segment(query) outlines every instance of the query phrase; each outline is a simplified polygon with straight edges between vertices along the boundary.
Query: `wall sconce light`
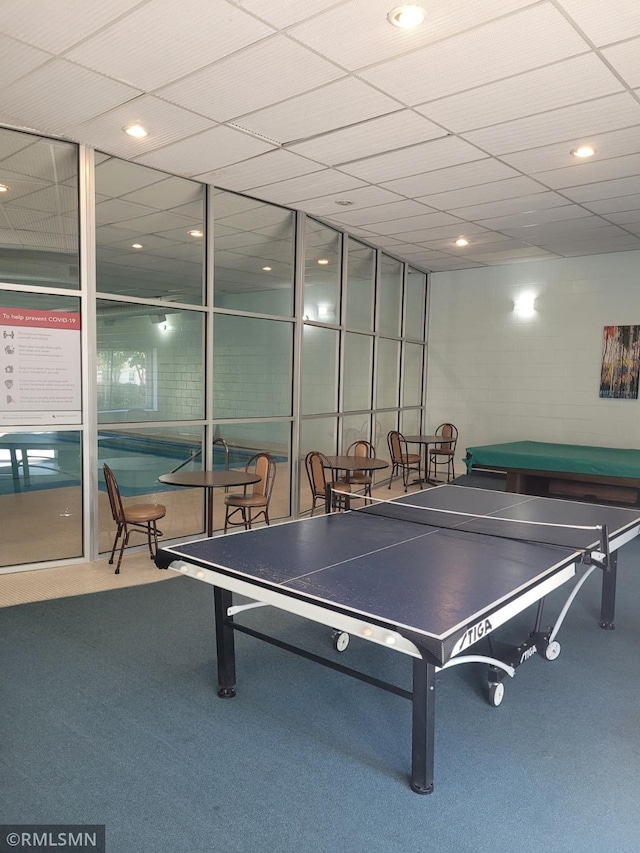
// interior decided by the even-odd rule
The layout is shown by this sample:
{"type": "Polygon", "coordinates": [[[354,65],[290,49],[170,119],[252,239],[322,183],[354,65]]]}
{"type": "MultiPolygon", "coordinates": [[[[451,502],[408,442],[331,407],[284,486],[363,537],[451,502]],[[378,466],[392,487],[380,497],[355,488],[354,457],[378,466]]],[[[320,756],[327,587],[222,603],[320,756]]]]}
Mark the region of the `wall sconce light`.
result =
{"type": "Polygon", "coordinates": [[[162,313],[154,314],[149,316],[152,324],[157,325],[161,325],[166,323],[167,319],[166,314],[162,313]]]}
{"type": "Polygon", "coordinates": [[[514,312],[523,317],[532,316],[537,312],[535,308],[536,296],[532,291],[518,295],[514,300],[513,307],[514,312]]]}

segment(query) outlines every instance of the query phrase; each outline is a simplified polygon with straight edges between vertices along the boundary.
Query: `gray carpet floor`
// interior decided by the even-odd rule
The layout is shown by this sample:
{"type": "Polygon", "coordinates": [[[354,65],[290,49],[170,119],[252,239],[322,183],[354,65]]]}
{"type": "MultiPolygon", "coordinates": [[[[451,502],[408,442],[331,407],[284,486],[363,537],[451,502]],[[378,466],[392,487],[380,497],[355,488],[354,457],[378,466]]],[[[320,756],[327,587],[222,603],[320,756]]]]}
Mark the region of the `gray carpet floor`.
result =
{"type": "MultiPolygon", "coordinates": [[[[622,549],[616,631],[598,629],[600,578],[591,577],[577,597],[560,634],[562,653],[554,663],[535,655],[507,682],[504,703],[495,709],[485,700],[486,668],[476,663],[437,674],[435,793],[420,797],[406,783],[410,762],[410,702],[238,634],[238,696],[230,701],[217,698],[211,588],[187,578],[127,589],[0,609],[2,645],[0,822],[106,824],[107,853],[396,853],[540,853],[636,853],[640,846],[640,684],[640,546],[636,540],[622,549]]],[[[265,607],[244,614],[245,621],[319,653],[335,656],[327,629],[265,607]]],[[[409,688],[411,667],[409,658],[354,638],[339,660],[409,688]]],[[[529,611],[502,632],[515,640],[530,628],[534,615],[529,611]]],[[[546,613],[551,624],[569,590],[565,588],[548,597],[546,613]]]]}

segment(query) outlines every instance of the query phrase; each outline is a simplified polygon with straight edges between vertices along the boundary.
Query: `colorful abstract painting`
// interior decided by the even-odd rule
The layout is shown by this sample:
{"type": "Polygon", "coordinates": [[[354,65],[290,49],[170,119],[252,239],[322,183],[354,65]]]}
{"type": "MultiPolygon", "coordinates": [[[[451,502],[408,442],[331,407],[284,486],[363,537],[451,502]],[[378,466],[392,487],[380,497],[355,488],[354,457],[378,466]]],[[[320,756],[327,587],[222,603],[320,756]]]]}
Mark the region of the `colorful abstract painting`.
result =
{"type": "Polygon", "coordinates": [[[602,367],[599,397],[603,398],[638,399],[638,392],[640,369],[640,325],[628,326],[604,326],[604,333],[602,367]]]}

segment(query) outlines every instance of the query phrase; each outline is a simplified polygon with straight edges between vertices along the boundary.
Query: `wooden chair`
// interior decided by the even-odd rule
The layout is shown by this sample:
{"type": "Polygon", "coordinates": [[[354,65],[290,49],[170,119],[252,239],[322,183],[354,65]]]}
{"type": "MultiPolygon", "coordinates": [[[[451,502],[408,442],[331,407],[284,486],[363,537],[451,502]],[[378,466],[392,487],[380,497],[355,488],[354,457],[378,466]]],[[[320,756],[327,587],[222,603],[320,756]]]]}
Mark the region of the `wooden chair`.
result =
{"type": "MultiPolygon", "coordinates": [[[[402,468],[404,489],[406,493],[408,486],[408,478],[410,470],[416,470],[420,479],[420,468],[421,458],[420,454],[413,453],[409,453],[406,440],[400,431],[389,431],[387,438],[392,468],[388,489],[391,488],[393,478],[402,468]]],[[[420,484],[422,488],[422,480],[420,484]]]]}
{"type": "MultiPolygon", "coordinates": [[[[346,455],[354,455],[358,457],[372,458],[375,457],[375,448],[371,443],[362,439],[354,441],[347,449],[346,455]]],[[[372,472],[362,471],[355,471],[350,473],[350,483],[364,487],[364,495],[371,497],[371,491],[373,479],[372,472]]]]}
{"type": "Polygon", "coordinates": [[[305,465],[309,481],[313,502],[311,512],[312,517],[319,499],[324,504],[326,500],[326,491],[328,486],[332,489],[331,500],[331,510],[348,508],[348,495],[352,491],[349,483],[339,480],[327,457],[319,451],[310,451],[305,458],[305,465]],[[327,479],[327,472],[331,473],[327,479]],[[344,494],[335,494],[336,491],[344,494]]]}
{"type": "Polygon", "coordinates": [[[103,470],[109,498],[112,515],[117,527],[109,563],[113,564],[115,551],[119,540],[121,541],[117,565],[115,570],[116,574],[120,573],[120,568],[124,550],[128,544],[131,533],[140,532],[146,535],[151,559],[156,556],[158,545],[158,537],[163,533],[157,529],[156,522],[166,515],[166,506],[159,504],[132,504],[124,507],[117,481],[112,470],[108,465],[104,463],[103,470]]]}
{"type": "Polygon", "coordinates": [[[243,525],[245,530],[251,529],[253,522],[263,515],[266,524],[270,525],[269,514],[269,506],[276,476],[276,465],[272,456],[267,453],[257,453],[244,465],[247,472],[254,472],[261,480],[251,486],[245,486],[242,494],[227,494],[225,498],[225,514],[224,533],[230,527],[243,525]],[[239,515],[239,520],[232,520],[239,515]]]}
{"type": "Polygon", "coordinates": [[[435,435],[442,436],[443,441],[430,448],[428,458],[428,466],[427,477],[430,478],[433,470],[433,479],[437,478],[438,467],[446,467],[447,473],[447,483],[451,480],[454,475],[454,457],[458,435],[458,430],[452,423],[442,423],[436,430],[435,435]]]}

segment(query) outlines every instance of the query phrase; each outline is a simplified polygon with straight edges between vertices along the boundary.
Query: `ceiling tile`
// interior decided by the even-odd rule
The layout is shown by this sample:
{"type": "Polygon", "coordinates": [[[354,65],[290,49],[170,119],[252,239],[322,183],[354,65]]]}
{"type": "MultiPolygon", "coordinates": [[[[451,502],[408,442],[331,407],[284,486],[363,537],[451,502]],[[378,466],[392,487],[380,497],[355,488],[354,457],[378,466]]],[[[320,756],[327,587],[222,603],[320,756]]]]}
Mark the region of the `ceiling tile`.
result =
{"type": "Polygon", "coordinates": [[[205,173],[262,153],[275,147],[261,140],[256,139],[225,126],[217,126],[212,129],[136,158],[138,162],[174,173],[191,176],[205,173]]]}
{"type": "Polygon", "coordinates": [[[319,216],[326,216],[335,211],[344,209],[338,202],[348,200],[352,202],[348,209],[353,210],[360,208],[369,208],[375,205],[382,205],[398,201],[400,197],[380,187],[364,185],[359,188],[344,189],[324,196],[320,198],[309,199],[296,206],[300,208],[319,216]]]}
{"type": "Polygon", "coordinates": [[[515,216],[519,214],[567,205],[567,200],[555,193],[543,191],[532,195],[523,195],[519,197],[493,201],[488,203],[459,208],[455,209],[455,214],[464,219],[474,221],[506,216],[515,216]]]}
{"type": "Polygon", "coordinates": [[[400,104],[357,79],[348,77],[311,92],[293,98],[245,117],[237,125],[280,143],[290,143],[338,128],[352,125],[379,116],[400,110],[400,104]]]}
{"type": "Polygon", "coordinates": [[[252,158],[200,176],[202,178],[221,187],[238,191],[246,190],[264,183],[266,177],[273,183],[324,169],[321,165],[281,149],[277,149],[252,158]]]}
{"type": "Polygon", "coordinates": [[[319,161],[328,165],[334,165],[404,147],[446,134],[441,128],[424,118],[409,110],[403,110],[379,118],[375,118],[357,125],[332,132],[289,146],[290,150],[319,161]]]}
{"type": "Polygon", "coordinates": [[[640,35],[640,6],[636,0],[607,0],[606,4],[597,0],[560,0],[560,4],[590,39],[600,46],[624,39],[634,35],[640,35]]]}
{"type": "Polygon", "coordinates": [[[431,170],[437,170],[450,166],[481,159],[486,156],[483,152],[457,137],[449,136],[417,145],[342,165],[340,170],[366,180],[377,182],[385,182],[431,170]]]}
{"type": "Polygon", "coordinates": [[[577,202],[587,202],[596,200],[640,193],[640,176],[635,177],[606,181],[591,185],[568,188],[563,191],[563,194],[577,202]]]}
{"type": "MultiPolygon", "coordinates": [[[[353,190],[364,185],[363,182],[339,172],[330,169],[326,169],[321,171],[254,189],[252,195],[281,204],[292,204],[301,209],[309,209],[301,206],[302,201],[312,204],[317,197],[353,190]]],[[[374,191],[378,188],[370,188],[374,191]]]]}
{"type": "Polygon", "coordinates": [[[387,221],[395,217],[408,217],[433,212],[429,207],[410,200],[402,200],[385,204],[381,204],[360,210],[354,210],[347,213],[341,213],[332,217],[333,221],[342,222],[345,226],[358,225],[365,225],[377,222],[387,221]]]}
{"type": "Polygon", "coordinates": [[[501,122],[509,121],[621,91],[624,86],[595,54],[586,54],[571,59],[455,95],[416,107],[417,111],[452,131],[457,132],[483,127],[501,122]]]}
{"type": "Polygon", "coordinates": [[[338,0],[304,0],[304,4],[298,0],[238,0],[237,5],[261,18],[276,28],[284,28],[307,18],[335,5],[338,0]]]}
{"type": "Polygon", "coordinates": [[[386,188],[402,195],[412,196],[417,198],[426,197],[433,194],[508,178],[518,174],[515,170],[496,160],[487,158],[447,168],[414,175],[410,177],[383,183],[386,188]]]}
{"type": "MultiPolygon", "coordinates": [[[[517,228],[527,229],[545,223],[560,223],[567,220],[585,220],[590,218],[589,211],[577,205],[565,204],[564,206],[530,211],[479,220],[481,224],[488,228],[504,231],[517,228]]],[[[522,239],[527,239],[523,234],[522,239]]]]}
{"type": "Polygon", "coordinates": [[[419,104],[491,82],[585,52],[589,46],[559,12],[549,3],[543,3],[415,52],[359,73],[361,77],[384,91],[397,97],[409,105],[419,104]]]}
{"type": "Polygon", "coordinates": [[[282,35],[278,35],[262,41],[170,85],[159,90],[156,94],[166,100],[218,121],[224,121],[235,118],[315,88],[344,76],[344,71],[282,35]],[[270,69],[265,75],[264,68],[270,69]]]}
{"type": "Polygon", "coordinates": [[[428,7],[428,18],[424,25],[413,30],[402,30],[389,24],[387,14],[394,5],[386,0],[351,0],[290,29],[293,36],[346,68],[353,70],[416,50],[430,43],[436,42],[531,4],[532,0],[484,0],[470,3],[466,0],[430,0],[428,7]]]}
{"type": "Polygon", "coordinates": [[[149,95],[141,95],[111,110],[80,124],[68,126],[66,134],[71,139],[82,139],[85,143],[120,157],[131,159],[145,152],[153,150],[215,126],[214,122],[149,95]],[[123,128],[132,124],[140,124],[148,130],[148,136],[140,139],[135,139],[123,132],[123,128]]]}
{"type": "Polygon", "coordinates": [[[82,0],[55,0],[55,14],[52,14],[52,6],[50,0],[22,0],[18,3],[2,2],[2,28],[5,33],[44,50],[57,54],[109,23],[138,4],[140,0],[110,0],[106,2],[92,4],[90,15],[82,0]]]}
{"type": "Polygon", "coordinates": [[[581,163],[569,152],[579,144],[591,144],[596,151],[598,158],[607,158],[640,152],[640,125],[605,133],[589,134],[579,138],[575,137],[571,139],[534,149],[502,155],[501,159],[526,173],[535,173],[569,166],[578,167],[581,163]]]}
{"type": "Polygon", "coordinates": [[[18,79],[50,59],[51,55],[29,45],[19,42],[0,34],[0,86],[4,86],[18,79]]]}
{"type": "Polygon", "coordinates": [[[147,91],[153,90],[271,34],[273,29],[224,0],[183,0],[178,4],[173,0],[151,0],[121,20],[104,29],[69,52],[66,57],[77,63],[147,91]]]}
{"type": "Polygon", "coordinates": [[[64,132],[68,126],[84,121],[100,113],[113,108],[137,96],[139,91],[64,61],[56,59],[40,67],[13,83],[0,90],[0,110],[11,115],[20,116],[27,113],[31,121],[50,132],[64,132]]]}
{"type": "Polygon", "coordinates": [[[581,163],[578,166],[538,173],[536,177],[542,183],[553,188],[564,188],[624,177],[640,175],[640,153],[620,157],[602,160],[592,160],[581,163]]]}
{"type": "Polygon", "coordinates": [[[604,56],[614,67],[618,73],[622,76],[626,83],[633,87],[640,86],[640,38],[636,38],[618,45],[602,50],[604,56]]]}
{"type": "Polygon", "coordinates": [[[616,213],[612,213],[606,214],[606,219],[614,224],[619,225],[629,230],[637,231],[640,224],[640,205],[637,209],[616,213]]]}
{"type": "Polygon", "coordinates": [[[522,176],[504,180],[432,195],[419,197],[421,202],[439,209],[453,209],[505,199],[514,198],[521,195],[528,195],[538,192],[543,192],[545,188],[540,184],[530,178],[522,176]]]}
{"type": "Polygon", "coordinates": [[[460,221],[455,217],[447,213],[441,212],[436,212],[402,219],[394,219],[383,222],[372,223],[367,226],[367,230],[377,234],[388,235],[400,234],[423,229],[429,229],[452,224],[460,221]]]}
{"type": "Polygon", "coordinates": [[[625,211],[640,209],[640,194],[609,198],[600,201],[594,201],[586,202],[584,206],[591,210],[595,213],[603,215],[625,211]]]}
{"type": "Polygon", "coordinates": [[[640,104],[631,94],[621,93],[596,100],[564,108],[484,129],[465,133],[464,138],[493,154],[498,155],[584,136],[627,127],[640,123],[640,104]]]}

